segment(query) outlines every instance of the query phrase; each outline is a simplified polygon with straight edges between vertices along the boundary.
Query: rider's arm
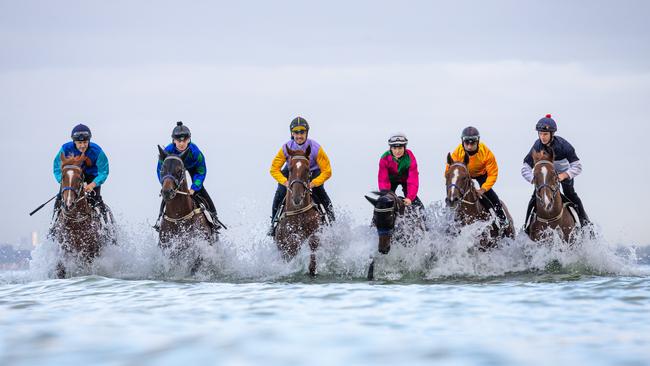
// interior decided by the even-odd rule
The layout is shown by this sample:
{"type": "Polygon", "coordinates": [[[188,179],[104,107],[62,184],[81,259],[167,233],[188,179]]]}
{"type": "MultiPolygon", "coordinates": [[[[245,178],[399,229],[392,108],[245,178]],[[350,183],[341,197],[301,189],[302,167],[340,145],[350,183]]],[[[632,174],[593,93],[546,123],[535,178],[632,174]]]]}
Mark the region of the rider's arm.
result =
{"type": "Polygon", "coordinates": [[[416,199],[419,188],[419,173],[416,159],[414,155],[410,154],[411,163],[409,169],[407,181],[407,198],[413,201],[416,199]]]}
{"type": "Polygon", "coordinates": [[[383,155],[379,162],[378,181],[378,187],[380,191],[389,190],[391,189],[391,187],[388,170],[388,161],[383,155]]]}
{"type": "Polygon", "coordinates": [[[98,169],[98,173],[96,177],[93,181],[97,186],[101,186],[106,180],[109,174],[109,165],[108,160],[104,152],[102,150],[98,156],[96,163],[98,169]]]}
{"type": "Polygon", "coordinates": [[[280,184],[286,184],[287,178],[283,175],[281,171],[282,167],[286,162],[286,158],[284,154],[283,148],[280,148],[279,152],[277,153],[272,162],[270,169],[270,173],[273,178],[280,184]]]}
{"type": "Polygon", "coordinates": [[[196,163],[195,173],[192,177],[192,181],[191,188],[194,191],[198,191],[202,189],[204,180],[205,180],[207,173],[207,168],[204,155],[197,149],[196,156],[197,165],[196,163]]]}
{"type": "Polygon", "coordinates": [[[486,191],[489,191],[493,187],[497,180],[498,176],[498,165],[496,159],[494,155],[490,150],[486,148],[487,152],[485,162],[487,174],[487,178],[485,183],[480,187],[486,191]]]}
{"type": "Polygon", "coordinates": [[[164,161],[159,159],[157,165],[157,167],[156,171],[159,182],[161,182],[161,171],[163,162],[164,161]]]}
{"type": "Polygon", "coordinates": [[[323,185],[325,181],[326,181],[332,176],[332,171],[329,159],[322,147],[320,147],[316,159],[318,165],[321,172],[321,174],[312,181],[312,186],[317,187],[323,185]]]}
{"type": "Polygon", "coordinates": [[[533,167],[532,148],[526,156],[525,156],[521,170],[521,174],[524,179],[528,182],[531,183],[533,182],[533,173],[532,169],[533,167]]]}
{"type": "Polygon", "coordinates": [[[61,183],[62,176],[61,163],[61,154],[65,153],[64,152],[62,147],[56,155],[53,162],[53,173],[57,183],[61,183]]]}
{"type": "Polygon", "coordinates": [[[568,170],[566,172],[569,176],[572,179],[579,175],[582,171],[582,166],[580,161],[573,147],[570,143],[566,142],[567,144],[567,159],[570,165],[568,170]]]}

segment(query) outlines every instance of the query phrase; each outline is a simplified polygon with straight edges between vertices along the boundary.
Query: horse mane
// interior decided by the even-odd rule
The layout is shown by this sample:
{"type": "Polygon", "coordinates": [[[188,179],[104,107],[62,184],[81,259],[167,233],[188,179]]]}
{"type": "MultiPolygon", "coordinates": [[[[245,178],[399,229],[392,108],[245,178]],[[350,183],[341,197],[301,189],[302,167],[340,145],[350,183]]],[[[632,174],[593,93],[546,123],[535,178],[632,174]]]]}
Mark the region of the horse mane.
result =
{"type": "Polygon", "coordinates": [[[555,154],[552,148],[546,145],[541,145],[543,146],[539,149],[534,149],[534,155],[538,155],[533,157],[535,161],[543,160],[547,160],[553,162],[554,160],[555,154]]]}

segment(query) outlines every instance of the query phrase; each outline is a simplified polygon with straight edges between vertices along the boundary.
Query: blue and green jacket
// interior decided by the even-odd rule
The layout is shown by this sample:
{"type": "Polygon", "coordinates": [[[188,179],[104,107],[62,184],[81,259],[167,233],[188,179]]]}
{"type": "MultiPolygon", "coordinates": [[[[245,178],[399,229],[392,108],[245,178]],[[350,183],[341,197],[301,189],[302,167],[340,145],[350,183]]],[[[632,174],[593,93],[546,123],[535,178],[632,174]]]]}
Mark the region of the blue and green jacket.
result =
{"type": "MultiPolygon", "coordinates": [[[[109,165],[107,157],[100,146],[94,143],[90,142],[85,155],[90,159],[91,165],[87,166],[85,161],[81,166],[86,176],[95,177],[93,181],[97,186],[101,186],[106,180],[109,174],[109,165]]],[[[73,141],[70,141],[62,146],[58,153],[56,155],[53,162],[53,173],[57,182],[60,183],[62,178],[61,160],[60,156],[62,152],[66,157],[79,156],[83,153],[77,149],[73,141]]]]}
{"type": "MultiPolygon", "coordinates": [[[[191,142],[188,146],[189,152],[185,158],[184,163],[185,167],[192,177],[191,189],[195,191],[201,190],[207,173],[207,169],[204,156],[197,146],[191,142]]],[[[172,143],[167,145],[165,149],[166,152],[174,155],[180,155],[182,152],[176,149],[175,145],[172,143]]],[[[158,180],[160,181],[161,179],[162,160],[158,160],[157,171],[158,180]]]]}

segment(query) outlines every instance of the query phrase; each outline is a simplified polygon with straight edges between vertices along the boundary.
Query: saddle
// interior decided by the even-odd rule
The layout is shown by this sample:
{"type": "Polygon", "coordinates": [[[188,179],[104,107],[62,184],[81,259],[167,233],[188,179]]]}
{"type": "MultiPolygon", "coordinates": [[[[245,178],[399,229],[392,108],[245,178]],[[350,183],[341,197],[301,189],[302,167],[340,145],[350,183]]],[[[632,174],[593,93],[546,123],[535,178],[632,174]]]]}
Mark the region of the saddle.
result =
{"type": "Polygon", "coordinates": [[[223,227],[224,227],[219,220],[217,216],[213,217],[213,213],[208,209],[209,205],[207,201],[203,197],[196,195],[191,195],[192,198],[198,208],[200,208],[206,219],[214,230],[217,231],[223,227]]]}

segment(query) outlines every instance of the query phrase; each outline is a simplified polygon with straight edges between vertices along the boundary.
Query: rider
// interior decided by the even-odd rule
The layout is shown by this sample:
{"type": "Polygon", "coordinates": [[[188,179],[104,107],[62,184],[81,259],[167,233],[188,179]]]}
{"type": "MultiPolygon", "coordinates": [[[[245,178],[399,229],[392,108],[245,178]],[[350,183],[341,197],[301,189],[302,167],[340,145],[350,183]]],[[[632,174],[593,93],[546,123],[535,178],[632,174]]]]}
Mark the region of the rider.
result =
{"type": "MultiPolygon", "coordinates": [[[[172,132],[172,142],[165,149],[166,152],[174,155],[179,155],[189,149],[189,152],[184,159],[183,163],[192,178],[189,194],[192,196],[201,198],[207,204],[207,208],[213,219],[216,225],[217,216],[216,209],[205,187],[204,182],[207,172],[205,157],[196,144],[191,141],[191,133],[189,128],[184,125],[182,121],[178,121],[172,132]]],[[[165,204],[164,198],[160,206],[159,216],[156,225],[153,227],[158,231],[165,204]]],[[[161,180],[161,171],[163,161],[159,160],[157,166],[157,175],[160,182],[161,180]]]]}
{"type": "Polygon", "coordinates": [[[309,186],[312,192],[312,196],[316,204],[322,205],[330,222],[335,220],[332,203],[324,187],[324,183],[331,177],[332,171],[329,159],[321,145],[308,137],[310,127],[308,123],[304,118],[299,116],[291,121],[290,126],[291,139],[282,146],[273,160],[270,169],[270,174],[278,183],[272,206],[272,225],[269,235],[273,235],[276,220],[276,215],[286,195],[288,183],[287,178],[289,174],[287,164],[288,154],[287,149],[306,151],[307,147],[311,146],[310,166],[311,180],[309,186]]]}
{"type": "Polygon", "coordinates": [[[397,188],[401,185],[405,197],[403,201],[406,206],[414,205],[424,207],[417,195],[419,187],[419,175],[417,161],[411,150],[406,148],[409,141],[404,133],[394,133],[388,140],[389,150],[384,153],[379,160],[378,185],[380,191],[389,190],[395,192],[397,188]]]}
{"type": "MultiPolygon", "coordinates": [[[[498,178],[498,167],[496,159],[493,153],[484,143],[480,141],[480,132],[474,127],[471,126],[464,128],[461,134],[461,143],[452,154],[453,161],[463,161],[466,154],[470,157],[467,166],[471,178],[476,180],[480,186],[477,190],[477,194],[486,208],[493,207],[499,221],[499,225],[503,228],[509,224],[499,197],[493,188],[498,178]]],[[[446,174],[449,168],[447,164],[445,174],[446,174]]]]}
{"type": "MultiPolygon", "coordinates": [[[[86,193],[95,192],[87,195],[88,203],[93,207],[97,208],[104,218],[106,218],[106,209],[101,194],[101,186],[106,180],[109,174],[109,165],[108,160],[104,152],[100,146],[90,141],[92,136],[91,130],[85,124],[79,124],[73,128],[71,135],[72,141],[65,143],[56,155],[53,162],[53,173],[56,180],[60,185],[62,178],[61,154],[67,157],[75,157],[84,154],[88,159],[83,162],[81,166],[84,174],[84,190],[86,193]]],[[[57,213],[61,203],[61,195],[59,194],[55,203],[55,215],[57,213]]]]}
{"type": "MultiPolygon", "coordinates": [[[[524,179],[534,185],[533,176],[533,172],[534,162],[532,156],[532,151],[539,151],[546,147],[552,148],[554,154],[554,164],[564,194],[576,207],[580,223],[583,227],[591,222],[589,220],[581,200],[574,188],[574,178],[582,172],[582,165],[572,145],[560,136],[555,135],[557,128],[556,121],[548,114],[537,122],[536,127],[539,139],[533,145],[531,149],[524,159],[524,163],[521,172],[524,179]]],[[[525,223],[528,223],[531,213],[535,206],[536,196],[534,193],[528,205],[525,223]]]]}

